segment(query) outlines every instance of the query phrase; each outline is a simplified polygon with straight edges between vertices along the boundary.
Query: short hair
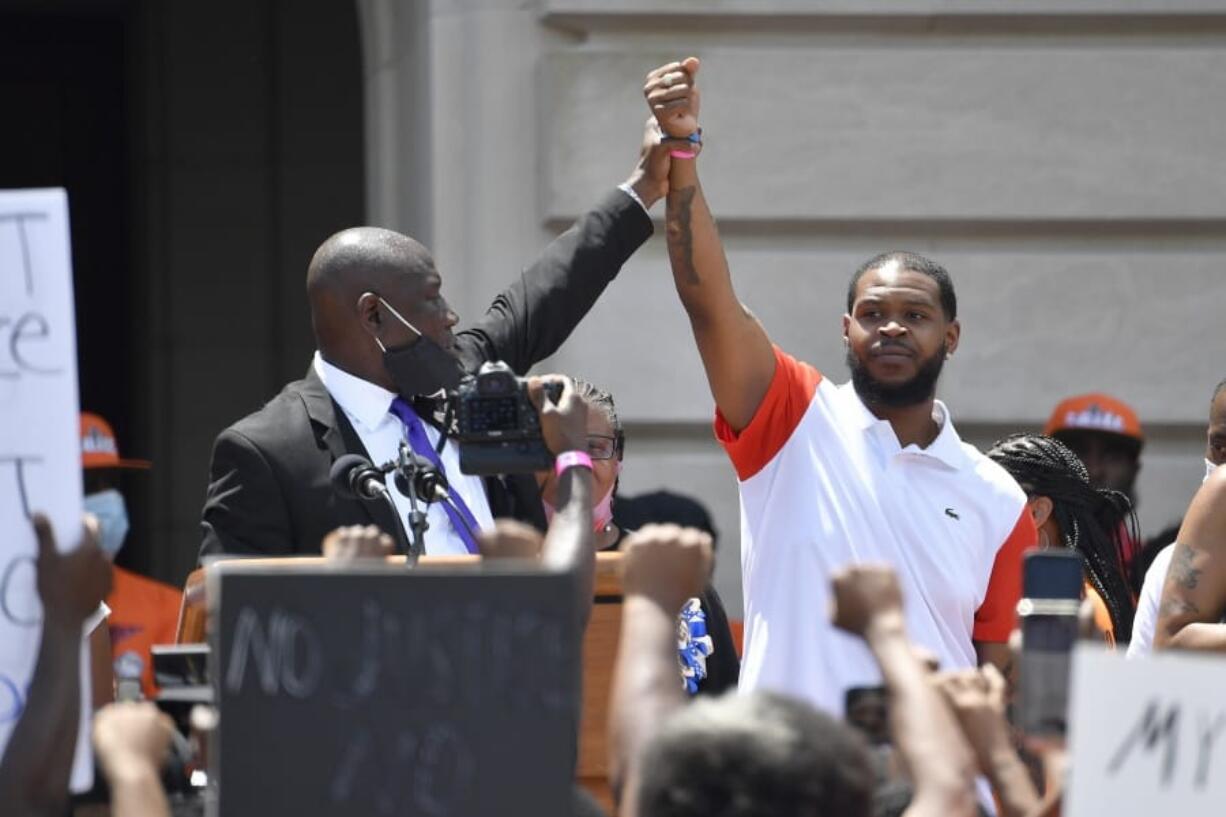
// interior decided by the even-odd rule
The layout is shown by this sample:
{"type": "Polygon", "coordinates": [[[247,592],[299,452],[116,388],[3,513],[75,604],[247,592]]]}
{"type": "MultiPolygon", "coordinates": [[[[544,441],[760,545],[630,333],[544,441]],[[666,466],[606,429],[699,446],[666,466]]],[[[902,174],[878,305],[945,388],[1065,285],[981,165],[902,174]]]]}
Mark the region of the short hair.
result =
{"type": "Polygon", "coordinates": [[[571,377],[578,396],[587,404],[594,406],[604,411],[611,424],[614,433],[616,454],[616,459],[621,460],[624,456],[625,438],[623,426],[620,420],[612,394],[588,381],[577,377],[571,377]]]}
{"type": "Polygon", "coordinates": [[[947,270],[939,264],[916,253],[905,251],[889,251],[875,256],[862,264],[854,273],[849,283],[847,297],[847,311],[851,312],[855,301],[856,289],[861,278],[868,272],[893,262],[898,263],[903,269],[925,275],[932,279],[938,285],[940,301],[946,320],[953,321],[957,316],[957,299],[952,280],[947,270]]]}
{"type": "Polygon", "coordinates": [[[865,742],[849,728],[800,700],[773,693],[738,694],[734,691],[718,697],[697,700],[670,717],[644,749],[638,811],[644,817],[865,817],[871,813],[874,777],[865,742]]]}
{"type": "Polygon", "coordinates": [[[1215,386],[1211,399],[1211,403],[1216,401],[1219,396],[1226,388],[1226,377],[1215,386]]]}

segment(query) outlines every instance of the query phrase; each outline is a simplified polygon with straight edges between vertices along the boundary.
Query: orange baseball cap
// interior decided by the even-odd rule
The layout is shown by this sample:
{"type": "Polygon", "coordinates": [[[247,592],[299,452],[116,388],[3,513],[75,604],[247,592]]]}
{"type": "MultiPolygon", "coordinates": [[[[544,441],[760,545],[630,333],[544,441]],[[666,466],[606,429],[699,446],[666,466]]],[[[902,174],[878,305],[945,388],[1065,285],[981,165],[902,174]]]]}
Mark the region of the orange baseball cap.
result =
{"type": "Polygon", "coordinates": [[[1051,436],[1063,431],[1096,431],[1115,434],[1144,442],[1143,430],[1135,411],[1123,401],[1103,393],[1091,393],[1068,398],[1057,404],[1044,429],[1046,435],[1051,436]]]}
{"type": "Polygon", "coordinates": [[[149,460],[120,459],[116,438],[112,428],[101,416],[87,412],[80,412],[80,425],[82,460],[82,465],[84,469],[105,468],[148,469],[152,466],[149,460]]]}

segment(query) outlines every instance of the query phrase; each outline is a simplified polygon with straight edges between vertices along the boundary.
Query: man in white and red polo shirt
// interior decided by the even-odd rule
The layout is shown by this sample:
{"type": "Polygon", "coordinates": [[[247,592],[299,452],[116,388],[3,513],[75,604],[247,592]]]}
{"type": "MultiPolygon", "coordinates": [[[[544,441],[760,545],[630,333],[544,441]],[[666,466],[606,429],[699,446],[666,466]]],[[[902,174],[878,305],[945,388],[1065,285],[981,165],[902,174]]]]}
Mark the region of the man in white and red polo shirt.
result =
{"type": "MultiPolygon", "coordinates": [[[[1023,491],[1001,468],[959,438],[947,408],[933,397],[942,364],[957,348],[960,331],[952,282],[943,267],[912,253],[887,253],[870,260],[852,277],[843,327],[852,382],[840,386],[771,344],[765,330],[735,295],[719,236],[700,187],[693,152],[673,153],[666,218],[669,253],[677,289],[688,313],[717,407],[716,432],[731,458],[740,483],[745,631],[741,689],[768,689],[798,695],[839,714],[848,688],[880,683],[874,662],[862,643],[833,629],[829,619],[830,575],[850,562],[887,562],[897,571],[906,604],[906,627],[913,640],[937,654],[944,669],[970,667],[986,659],[1005,667],[1021,579],[1021,553],[1035,544],[1036,534],[1023,491]]],[[[692,88],[699,61],[691,59],[652,71],[644,92],[663,130],[675,138],[697,133],[697,95],[692,88]]]]}

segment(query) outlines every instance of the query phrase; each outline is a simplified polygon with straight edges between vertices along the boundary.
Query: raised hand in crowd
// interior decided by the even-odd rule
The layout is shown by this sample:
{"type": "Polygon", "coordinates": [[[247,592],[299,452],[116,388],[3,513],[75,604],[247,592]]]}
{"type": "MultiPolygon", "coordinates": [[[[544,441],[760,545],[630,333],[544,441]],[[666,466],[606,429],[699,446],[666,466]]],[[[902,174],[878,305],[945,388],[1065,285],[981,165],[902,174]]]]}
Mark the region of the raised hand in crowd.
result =
{"type": "Polygon", "coordinates": [[[833,577],[833,621],[836,627],[863,638],[878,664],[890,695],[891,732],[899,754],[910,772],[916,791],[905,814],[914,817],[929,815],[974,815],[977,809],[973,786],[975,767],[973,754],[948,707],[931,683],[929,675],[909,641],[905,629],[901,592],[895,573],[888,566],[858,565],[842,570],[833,577]]]}
{"type": "Polygon", "coordinates": [[[1006,681],[993,664],[977,668],[935,675],[933,681],[956,717],[964,735],[974,751],[980,770],[990,781],[1004,817],[1024,817],[1032,813],[1039,804],[1039,795],[1014,745],[1011,728],[1006,717],[1006,681]]]}
{"type": "Polygon", "coordinates": [[[709,579],[712,567],[712,538],[703,531],[671,525],[648,525],[628,537],[622,546],[624,603],[621,635],[611,694],[609,733],[610,782],[615,800],[622,802],[624,816],[637,814],[637,795],[643,749],[669,715],[684,705],[686,700],[678,675],[676,638],[677,616],[686,600],[698,594],[709,579]]]}
{"type": "Polygon", "coordinates": [[[478,536],[480,551],[484,559],[539,559],[542,551],[544,539],[537,529],[525,523],[511,519],[497,519],[493,530],[483,531],[478,536]]]}
{"type": "Polygon", "coordinates": [[[122,702],[109,705],[95,714],[92,737],[99,764],[105,773],[111,792],[111,814],[115,817],[157,817],[170,814],[170,807],[160,779],[160,770],[168,756],[175,727],[170,718],[150,702],[122,702]]]}
{"type": "Polygon", "coordinates": [[[340,526],[325,537],[322,546],[323,555],[326,559],[345,562],[357,559],[376,558],[382,559],[392,554],[395,550],[395,541],[375,525],[340,526]]]}
{"type": "Polygon", "coordinates": [[[80,716],[80,658],[84,621],[97,610],[111,588],[111,563],[97,546],[97,522],[87,515],[79,545],[69,552],[59,553],[51,524],[45,516],[37,513],[32,520],[38,544],[37,587],[43,607],[42,635],[26,706],[13,730],[0,765],[0,801],[7,816],[50,815],[57,817],[65,813],[80,716]]]}

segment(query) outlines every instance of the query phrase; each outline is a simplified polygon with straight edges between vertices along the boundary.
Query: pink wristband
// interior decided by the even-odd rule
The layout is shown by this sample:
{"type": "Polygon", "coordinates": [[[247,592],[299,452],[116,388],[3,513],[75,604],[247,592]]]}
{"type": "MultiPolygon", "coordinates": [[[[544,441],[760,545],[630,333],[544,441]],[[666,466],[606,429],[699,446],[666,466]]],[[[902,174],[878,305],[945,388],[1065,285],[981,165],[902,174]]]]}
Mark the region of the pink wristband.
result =
{"type": "Polygon", "coordinates": [[[592,461],[590,455],[586,452],[575,450],[571,450],[558,455],[555,461],[555,474],[560,477],[567,469],[577,466],[585,467],[589,470],[593,469],[592,461]]]}
{"type": "Polygon", "coordinates": [[[669,155],[673,158],[684,159],[693,159],[696,157],[696,153],[691,151],[671,150],[669,155]]]}

